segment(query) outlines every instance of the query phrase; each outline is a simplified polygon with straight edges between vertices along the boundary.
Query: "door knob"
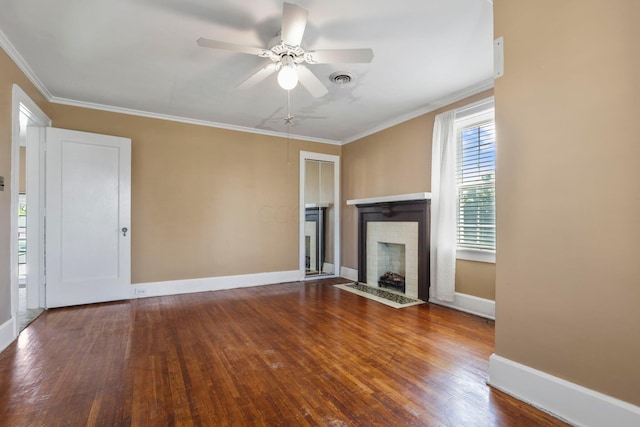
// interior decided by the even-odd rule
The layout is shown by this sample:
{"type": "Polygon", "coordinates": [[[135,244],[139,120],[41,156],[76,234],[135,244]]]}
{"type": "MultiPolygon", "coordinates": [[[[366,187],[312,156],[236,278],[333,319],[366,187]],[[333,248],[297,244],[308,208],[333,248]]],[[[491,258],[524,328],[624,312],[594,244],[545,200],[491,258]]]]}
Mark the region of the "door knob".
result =
{"type": "Polygon", "coordinates": [[[123,236],[127,237],[126,236],[126,232],[127,234],[128,229],[127,227],[123,227],[121,231],[123,232],[123,236]]]}

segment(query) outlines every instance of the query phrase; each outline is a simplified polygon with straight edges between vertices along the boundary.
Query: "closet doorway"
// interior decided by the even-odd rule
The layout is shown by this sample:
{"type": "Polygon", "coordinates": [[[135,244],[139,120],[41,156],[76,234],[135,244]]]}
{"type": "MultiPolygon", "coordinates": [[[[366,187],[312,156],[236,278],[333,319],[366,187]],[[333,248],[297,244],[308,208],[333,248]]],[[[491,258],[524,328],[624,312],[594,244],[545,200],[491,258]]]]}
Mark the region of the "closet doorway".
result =
{"type": "Polygon", "coordinates": [[[325,277],[336,276],[340,274],[339,213],[339,156],[308,152],[301,152],[300,159],[300,199],[301,203],[300,214],[300,271],[305,279],[312,279],[321,276],[325,277]]]}

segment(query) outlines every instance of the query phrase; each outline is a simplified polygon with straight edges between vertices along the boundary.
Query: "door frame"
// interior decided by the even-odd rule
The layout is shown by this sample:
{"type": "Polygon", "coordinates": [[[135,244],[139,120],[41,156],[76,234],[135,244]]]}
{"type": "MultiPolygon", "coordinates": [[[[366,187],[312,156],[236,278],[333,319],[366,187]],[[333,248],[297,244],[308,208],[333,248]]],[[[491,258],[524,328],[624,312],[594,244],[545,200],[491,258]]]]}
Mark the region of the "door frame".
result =
{"type": "Polygon", "coordinates": [[[334,275],[329,275],[321,276],[322,278],[331,277],[340,277],[341,265],[340,249],[341,245],[340,238],[340,203],[341,199],[340,190],[340,156],[304,151],[300,151],[299,167],[300,171],[299,200],[299,264],[300,280],[315,280],[319,277],[306,277],[305,270],[305,218],[306,220],[305,194],[306,160],[315,160],[319,161],[330,162],[334,164],[334,202],[335,216],[334,239],[334,275]]]}
{"type": "MultiPolygon", "coordinates": [[[[12,140],[11,163],[11,177],[10,196],[11,200],[10,223],[10,257],[11,314],[13,321],[13,338],[17,337],[19,326],[17,319],[17,314],[19,306],[19,296],[18,261],[17,257],[18,251],[18,217],[20,162],[20,113],[24,113],[29,119],[31,124],[38,128],[44,128],[51,125],[51,120],[31,98],[15,83],[12,88],[12,140]]],[[[41,158],[30,160],[27,156],[27,160],[31,166],[39,165],[39,167],[27,167],[27,180],[32,183],[31,189],[35,189],[38,193],[26,197],[40,201],[44,199],[44,188],[38,185],[44,177],[44,171],[41,166],[45,160],[41,158]]],[[[44,279],[44,271],[40,268],[44,263],[44,236],[38,229],[38,238],[29,240],[28,244],[35,245],[35,247],[27,246],[37,256],[31,258],[37,265],[35,275],[44,279]]],[[[28,147],[29,153],[41,153],[44,146],[44,131],[40,129],[37,143],[39,147],[28,147]]],[[[44,280],[40,280],[39,293],[38,299],[41,306],[45,308],[44,293],[44,280]]],[[[42,211],[43,206],[38,206],[38,224],[43,224],[44,218],[42,211]]]]}

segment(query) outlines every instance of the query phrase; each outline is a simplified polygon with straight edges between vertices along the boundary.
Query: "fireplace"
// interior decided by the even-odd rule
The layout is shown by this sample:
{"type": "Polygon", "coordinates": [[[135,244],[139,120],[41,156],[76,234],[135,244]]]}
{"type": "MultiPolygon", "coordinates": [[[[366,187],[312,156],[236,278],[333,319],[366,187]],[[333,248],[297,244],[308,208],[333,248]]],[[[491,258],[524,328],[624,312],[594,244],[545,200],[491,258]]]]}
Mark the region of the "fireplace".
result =
{"type": "Polygon", "coordinates": [[[391,288],[405,293],[406,283],[406,244],[401,244],[378,241],[378,255],[377,259],[378,285],[381,287],[391,288]]]}
{"type": "Polygon", "coordinates": [[[429,205],[427,200],[416,200],[365,204],[357,204],[359,215],[359,260],[358,281],[373,286],[380,286],[390,288],[412,297],[428,300],[429,288],[429,249],[428,220],[429,205]],[[386,276],[389,281],[381,280],[381,276],[386,276]],[[397,277],[402,275],[404,283],[397,277]]]}

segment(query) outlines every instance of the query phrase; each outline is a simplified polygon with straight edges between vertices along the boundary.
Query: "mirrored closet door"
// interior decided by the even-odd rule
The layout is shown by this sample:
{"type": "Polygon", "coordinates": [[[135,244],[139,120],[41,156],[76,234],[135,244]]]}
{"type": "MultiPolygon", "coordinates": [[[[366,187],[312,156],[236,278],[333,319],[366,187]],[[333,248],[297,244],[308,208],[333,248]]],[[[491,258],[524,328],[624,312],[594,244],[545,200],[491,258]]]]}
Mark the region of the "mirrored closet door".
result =
{"type": "Polygon", "coordinates": [[[312,278],[318,276],[329,276],[336,275],[339,267],[338,256],[339,252],[338,237],[338,212],[339,208],[338,199],[338,157],[305,152],[301,157],[301,198],[303,205],[301,212],[301,268],[306,278],[312,278]]]}

